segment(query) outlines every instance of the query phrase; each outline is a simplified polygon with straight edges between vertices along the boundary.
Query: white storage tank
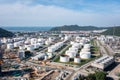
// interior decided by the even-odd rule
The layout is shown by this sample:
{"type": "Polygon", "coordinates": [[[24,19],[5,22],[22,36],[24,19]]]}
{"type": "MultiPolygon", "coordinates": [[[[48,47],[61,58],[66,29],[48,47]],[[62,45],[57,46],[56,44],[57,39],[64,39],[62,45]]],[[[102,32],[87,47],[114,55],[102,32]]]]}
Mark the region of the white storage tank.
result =
{"type": "Polygon", "coordinates": [[[78,43],[76,43],[71,46],[75,48],[80,48],[80,44],[78,43]]]}
{"type": "Polygon", "coordinates": [[[30,43],[30,40],[27,40],[23,43],[28,44],[30,43]]]}
{"type": "Polygon", "coordinates": [[[7,49],[13,49],[14,47],[15,46],[11,43],[9,44],[7,44],[7,49]]]}
{"type": "Polygon", "coordinates": [[[47,53],[48,57],[48,58],[52,58],[53,56],[53,54],[52,53],[47,53]]]}
{"type": "Polygon", "coordinates": [[[48,52],[52,53],[56,50],[55,49],[54,47],[48,47],[48,52]]]}
{"type": "Polygon", "coordinates": [[[80,57],[75,57],[74,59],[74,63],[80,63],[81,62],[80,57]]]}
{"type": "Polygon", "coordinates": [[[90,49],[84,48],[80,50],[82,51],[80,52],[90,52],[90,49]]]}
{"type": "Polygon", "coordinates": [[[76,52],[74,51],[66,51],[66,53],[64,53],[70,57],[70,58],[74,58],[76,56],[76,52]]]}
{"type": "Polygon", "coordinates": [[[25,48],[23,46],[19,46],[20,51],[21,50],[25,48]]]}
{"type": "Polygon", "coordinates": [[[70,43],[71,45],[75,44],[75,42],[71,41],[70,43]]]}
{"type": "Polygon", "coordinates": [[[34,44],[33,47],[34,45],[34,49],[39,48],[39,44],[34,44]]]}
{"type": "Polygon", "coordinates": [[[8,44],[9,43],[12,43],[13,41],[13,39],[7,39],[8,44]]]}
{"type": "Polygon", "coordinates": [[[20,43],[19,42],[15,42],[14,45],[14,47],[19,47],[20,43]]]}
{"type": "Polygon", "coordinates": [[[51,42],[53,42],[55,38],[51,37],[49,37],[48,41],[51,42]]]}
{"type": "Polygon", "coordinates": [[[69,62],[69,56],[65,55],[61,55],[60,58],[60,62],[69,62]]]}
{"type": "Polygon", "coordinates": [[[29,45],[27,48],[28,51],[30,51],[34,50],[34,46],[33,45],[29,45]]]}
{"type": "Polygon", "coordinates": [[[48,40],[46,41],[45,42],[46,45],[50,45],[52,43],[50,42],[48,40]]]}
{"type": "Polygon", "coordinates": [[[71,48],[73,47],[69,48],[69,51],[73,51],[78,52],[78,49],[76,48],[71,48]]]}
{"type": "Polygon", "coordinates": [[[40,37],[37,41],[40,43],[44,43],[45,41],[45,39],[41,38],[40,37]]]}
{"type": "Polygon", "coordinates": [[[91,58],[91,52],[80,52],[80,58],[85,59],[87,59],[91,58]]]}
{"type": "Polygon", "coordinates": [[[24,45],[24,49],[25,48],[29,47],[29,45],[24,45]]]}
{"type": "Polygon", "coordinates": [[[1,41],[3,42],[1,43],[7,43],[7,39],[5,38],[4,37],[1,41]]]}
{"type": "Polygon", "coordinates": [[[43,43],[36,43],[40,46],[38,47],[43,46],[43,43]]]}
{"type": "Polygon", "coordinates": [[[85,43],[84,48],[90,49],[91,45],[92,44],[86,44],[85,43]]]}

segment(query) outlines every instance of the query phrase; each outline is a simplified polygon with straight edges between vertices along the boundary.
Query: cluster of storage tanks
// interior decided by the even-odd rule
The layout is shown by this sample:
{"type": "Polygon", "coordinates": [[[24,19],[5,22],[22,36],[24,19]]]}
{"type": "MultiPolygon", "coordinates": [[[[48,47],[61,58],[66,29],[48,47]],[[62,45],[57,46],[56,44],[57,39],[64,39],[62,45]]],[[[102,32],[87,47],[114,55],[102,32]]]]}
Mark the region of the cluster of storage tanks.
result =
{"type": "Polygon", "coordinates": [[[55,38],[53,37],[49,37],[45,42],[46,45],[49,45],[54,42],[55,38]]]}
{"type": "Polygon", "coordinates": [[[16,47],[18,47],[22,44],[23,44],[24,41],[17,41],[19,42],[9,43],[7,45],[7,49],[12,49],[16,47]]]}
{"type": "Polygon", "coordinates": [[[65,41],[69,40],[71,37],[70,35],[65,35],[64,40],[65,41]]]}
{"type": "Polygon", "coordinates": [[[49,53],[53,53],[54,52],[60,48],[64,45],[64,42],[59,42],[55,44],[49,47],[48,46],[48,51],[49,53]]]}
{"type": "Polygon", "coordinates": [[[78,49],[82,47],[81,46],[79,43],[72,43],[72,47],[69,48],[65,53],[65,55],[61,55],[60,58],[60,62],[69,62],[71,58],[74,58],[74,62],[76,63],[80,63],[80,57],[76,57],[78,53],[78,49]]]}
{"type": "Polygon", "coordinates": [[[90,44],[84,44],[84,45],[79,54],[81,56],[79,57],[83,59],[87,59],[91,58],[91,54],[90,50],[91,46],[90,44]]]}
{"type": "Polygon", "coordinates": [[[20,41],[24,40],[24,37],[19,37],[17,38],[11,38],[13,39],[9,38],[3,38],[1,39],[1,43],[7,44],[5,43],[11,43],[20,41]]]}
{"type": "Polygon", "coordinates": [[[74,59],[74,63],[80,63],[81,59],[87,59],[91,58],[91,51],[90,53],[91,44],[87,44],[87,42],[91,41],[88,39],[83,38],[80,40],[79,38],[79,42],[75,42],[71,41],[72,48],[71,46],[65,53],[65,55],[61,55],[60,58],[60,62],[68,62],[71,60],[69,59],[74,59]],[[78,50],[81,49],[80,53],[78,53],[78,50]],[[81,43],[81,41],[82,41],[82,42],[81,43]]]}
{"type": "Polygon", "coordinates": [[[39,53],[39,54],[33,57],[30,58],[33,60],[37,60],[42,59],[43,61],[43,59],[46,60],[47,60],[48,56],[44,53],[39,53]]]}
{"type": "Polygon", "coordinates": [[[13,49],[15,47],[19,47],[19,49],[26,49],[30,51],[34,50],[34,49],[38,48],[44,44],[45,40],[43,39],[31,38],[30,40],[29,38],[25,40],[17,40],[15,43],[15,41],[12,43],[8,43],[7,45],[7,49],[13,49]]]}
{"type": "Polygon", "coordinates": [[[75,41],[81,43],[79,44],[83,45],[88,42],[90,41],[90,39],[86,37],[77,37],[76,36],[75,41]]]}

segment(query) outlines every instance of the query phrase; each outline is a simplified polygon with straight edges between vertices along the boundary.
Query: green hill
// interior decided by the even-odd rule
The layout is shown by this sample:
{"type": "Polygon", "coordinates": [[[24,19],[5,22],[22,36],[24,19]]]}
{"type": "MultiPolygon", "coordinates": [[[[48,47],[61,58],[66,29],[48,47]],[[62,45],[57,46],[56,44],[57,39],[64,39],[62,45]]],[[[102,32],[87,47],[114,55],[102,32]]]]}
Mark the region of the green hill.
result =
{"type": "Polygon", "coordinates": [[[13,37],[14,35],[12,32],[5,30],[1,28],[0,29],[0,37],[13,37]]]}
{"type": "Polygon", "coordinates": [[[53,31],[72,31],[85,30],[86,31],[91,30],[95,30],[104,29],[102,28],[97,27],[93,26],[84,26],[72,25],[66,25],[58,27],[54,27],[50,30],[53,31]]]}
{"type": "Polygon", "coordinates": [[[108,30],[107,30],[101,34],[105,35],[113,35],[114,34],[116,36],[120,36],[120,26],[117,26],[113,27],[109,27],[108,30]]]}

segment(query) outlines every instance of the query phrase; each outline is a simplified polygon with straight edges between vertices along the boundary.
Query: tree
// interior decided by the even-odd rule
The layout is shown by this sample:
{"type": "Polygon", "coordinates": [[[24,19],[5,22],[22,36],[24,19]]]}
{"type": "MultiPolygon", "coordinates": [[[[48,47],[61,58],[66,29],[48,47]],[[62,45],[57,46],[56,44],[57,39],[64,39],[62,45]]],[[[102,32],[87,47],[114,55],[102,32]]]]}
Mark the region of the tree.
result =
{"type": "Polygon", "coordinates": [[[105,80],[106,76],[106,73],[102,71],[98,72],[95,73],[96,80],[105,80]]]}
{"type": "Polygon", "coordinates": [[[86,80],[96,80],[95,74],[89,74],[86,78],[86,80]]]}

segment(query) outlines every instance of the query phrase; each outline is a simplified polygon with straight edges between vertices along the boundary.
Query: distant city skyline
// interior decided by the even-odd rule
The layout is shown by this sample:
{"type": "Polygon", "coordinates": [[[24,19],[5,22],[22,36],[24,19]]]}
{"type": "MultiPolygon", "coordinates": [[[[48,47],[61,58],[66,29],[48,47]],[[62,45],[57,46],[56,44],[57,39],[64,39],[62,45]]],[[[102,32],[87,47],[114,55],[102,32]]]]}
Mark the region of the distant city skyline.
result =
{"type": "Polygon", "coordinates": [[[111,26],[119,26],[120,24],[120,5],[120,0],[0,0],[0,26],[57,26],[68,25],[72,25],[76,24],[82,26],[86,26],[91,25],[100,27],[111,26]]]}

